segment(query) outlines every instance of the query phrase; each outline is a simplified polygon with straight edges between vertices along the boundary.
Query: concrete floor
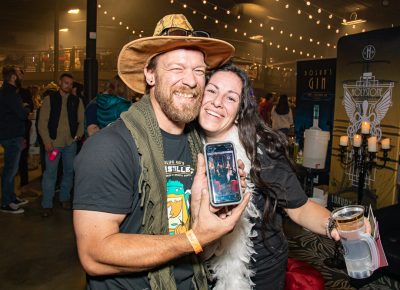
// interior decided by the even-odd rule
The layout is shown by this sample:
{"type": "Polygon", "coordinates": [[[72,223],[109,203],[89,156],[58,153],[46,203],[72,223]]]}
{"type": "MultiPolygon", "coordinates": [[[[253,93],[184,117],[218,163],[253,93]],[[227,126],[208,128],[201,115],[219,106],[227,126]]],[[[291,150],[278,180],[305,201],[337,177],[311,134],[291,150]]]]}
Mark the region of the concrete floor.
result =
{"type": "MultiPolygon", "coordinates": [[[[0,248],[0,290],[20,290],[24,289],[35,290],[76,290],[85,289],[85,274],[78,259],[72,223],[72,212],[62,209],[55,198],[54,215],[47,218],[41,217],[41,208],[40,204],[41,196],[40,176],[41,172],[37,169],[29,172],[30,184],[24,189],[23,193],[19,192],[20,196],[31,201],[25,207],[25,213],[17,215],[0,212],[0,225],[1,229],[0,248]]],[[[20,184],[17,176],[16,185],[20,184]]]]}

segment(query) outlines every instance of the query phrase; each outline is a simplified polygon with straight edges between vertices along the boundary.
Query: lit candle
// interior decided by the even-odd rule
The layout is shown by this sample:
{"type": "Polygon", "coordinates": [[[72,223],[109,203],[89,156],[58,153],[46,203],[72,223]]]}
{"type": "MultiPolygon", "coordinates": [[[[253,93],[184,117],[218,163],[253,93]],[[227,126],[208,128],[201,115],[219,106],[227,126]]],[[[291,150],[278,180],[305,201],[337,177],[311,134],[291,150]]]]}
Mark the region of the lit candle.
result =
{"type": "Polygon", "coordinates": [[[369,134],[370,130],[370,123],[367,121],[363,121],[361,125],[361,133],[364,134],[369,134]]]}
{"type": "Polygon", "coordinates": [[[361,145],[362,140],[361,135],[357,134],[355,134],[353,140],[353,146],[356,147],[360,147],[361,145]]]}
{"type": "Polygon", "coordinates": [[[368,138],[368,152],[376,152],[377,150],[377,137],[375,136],[371,136],[373,137],[368,138]]]}
{"type": "Polygon", "coordinates": [[[348,136],[346,135],[342,136],[340,136],[340,146],[348,146],[348,136]]]}
{"type": "Polygon", "coordinates": [[[384,139],[381,140],[382,149],[390,149],[390,138],[386,138],[384,139]]]}

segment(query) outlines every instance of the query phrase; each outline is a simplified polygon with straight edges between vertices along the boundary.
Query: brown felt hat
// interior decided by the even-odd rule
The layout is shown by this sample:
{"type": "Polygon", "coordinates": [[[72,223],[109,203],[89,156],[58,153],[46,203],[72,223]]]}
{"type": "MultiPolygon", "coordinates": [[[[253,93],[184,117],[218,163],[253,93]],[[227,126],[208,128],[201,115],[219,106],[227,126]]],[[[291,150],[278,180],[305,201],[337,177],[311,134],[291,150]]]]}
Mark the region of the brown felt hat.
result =
{"type": "Polygon", "coordinates": [[[227,62],[233,55],[235,50],[233,46],[227,42],[213,38],[192,36],[174,36],[170,35],[164,36],[159,35],[168,28],[177,28],[189,31],[193,31],[192,27],[184,15],[180,14],[172,14],[163,17],[157,24],[154,33],[152,37],[140,38],[130,42],[123,47],[119,55],[117,65],[118,69],[118,73],[122,80],[126,83],[128,87],[137,92],[143,94],[146,86],[144,74],[144,69],[153,57],[162,53],[177,49],[186,48],[196,49],[203,52],[208,69],[217,67],[227,62]]]}

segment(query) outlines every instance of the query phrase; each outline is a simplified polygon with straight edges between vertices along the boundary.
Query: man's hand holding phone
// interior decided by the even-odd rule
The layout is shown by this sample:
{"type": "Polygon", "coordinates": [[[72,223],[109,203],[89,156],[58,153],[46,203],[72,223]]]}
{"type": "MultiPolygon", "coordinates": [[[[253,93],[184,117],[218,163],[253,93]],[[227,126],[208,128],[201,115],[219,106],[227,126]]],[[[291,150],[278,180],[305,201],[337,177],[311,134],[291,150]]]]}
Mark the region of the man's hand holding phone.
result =
{"type": "Polygon", "coordinates": [[[231,214],[220,217],[217,212],[224,208],[224,207],[217,209],[210,205],[210,196],[207,190],[207,178],[205,173],[206,167],[204,158],[202,154],[198,155],[197,169],[191,191],[191,219],[192,217],[191,227],[200,243],[203,247],[207,245],[233,230],[233,229],[247,205],[250,198],[250,193],[245,194],[241,203],[231,209],[231,214]]]}

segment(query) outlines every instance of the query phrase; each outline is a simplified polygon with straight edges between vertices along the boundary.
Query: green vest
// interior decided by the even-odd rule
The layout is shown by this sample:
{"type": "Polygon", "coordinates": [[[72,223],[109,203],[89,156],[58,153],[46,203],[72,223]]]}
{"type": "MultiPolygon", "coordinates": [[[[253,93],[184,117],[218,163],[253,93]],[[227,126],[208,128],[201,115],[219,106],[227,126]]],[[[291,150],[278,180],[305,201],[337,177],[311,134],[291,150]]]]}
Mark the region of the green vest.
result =
{"type": "MultiPolygon", "coordinates": [[[[144,209],[144,215],[142,223],[142,233],[154,235],[168,235],[167,195],[166,194],[166,179],[164,163],[163,143],[160,129],[148,95],[146,95],[138,102],[133,104],[129,110],[121,114],[121,118],[131,133],[135,141],[140,159],[141,172],[138,182],[139,195],[141,193],[141,205],[144,209]]],[[[152,290],[177,290],[172,268],[173,265],[166,264],[149,272],[148,277],[152,290]]],[[[196,255],[192,255],[194,275],[192,282],[196,290],[207,290],[207,281],[204,269],[202,265],[198,260],[196,255]]],[[[189,135],[188,136],[193,161],[196,167],[197,154],[202,151],[202,143],[193,125],[188,125],[186,129],[189,135]]]]}

